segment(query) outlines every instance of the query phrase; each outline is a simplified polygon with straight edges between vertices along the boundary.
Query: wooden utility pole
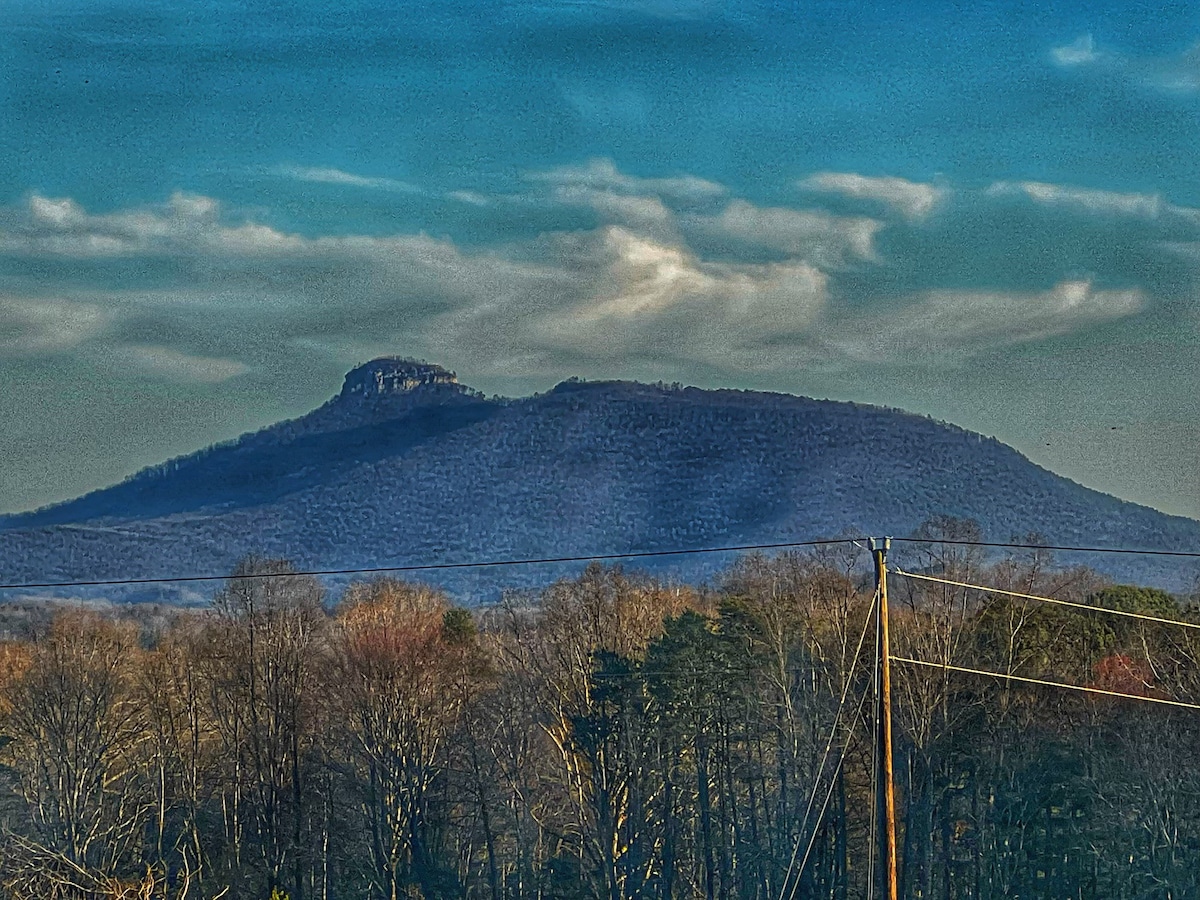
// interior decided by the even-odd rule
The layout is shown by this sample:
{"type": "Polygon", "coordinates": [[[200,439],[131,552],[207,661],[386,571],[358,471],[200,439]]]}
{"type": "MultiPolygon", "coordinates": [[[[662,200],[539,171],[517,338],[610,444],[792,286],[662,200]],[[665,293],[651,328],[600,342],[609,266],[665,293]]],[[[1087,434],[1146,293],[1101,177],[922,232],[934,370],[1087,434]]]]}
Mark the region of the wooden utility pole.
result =
{"type": "Polygon", "coordinates": [[[871,550],[874,558],[878,592],[878,657],[879,665],[880,713],[877,751],[880,755],[882,764],[879,789],[882,812],[885,894],[886,900],[898,900],[898,889],[892,734],[889,633],[886,571],[886,555],[890,547],[890,537],[881,540],[871,539],[871,550]]]}

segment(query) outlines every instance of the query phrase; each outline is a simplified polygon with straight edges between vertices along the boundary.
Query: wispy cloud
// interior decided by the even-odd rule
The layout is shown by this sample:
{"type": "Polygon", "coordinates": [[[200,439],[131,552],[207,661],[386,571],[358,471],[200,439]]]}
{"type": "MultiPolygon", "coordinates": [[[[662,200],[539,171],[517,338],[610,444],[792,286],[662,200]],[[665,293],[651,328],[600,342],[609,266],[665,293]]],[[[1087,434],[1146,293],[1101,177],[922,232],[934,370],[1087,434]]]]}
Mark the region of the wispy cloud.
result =
{"type": "Polygon", "coordinates": [[[567,183],[554,186],[552,197],[555,203],[571,206],[579,206],[591,209],[607,222],[613,222],[656,231],[675,230],[677,222],[675,213],[658,196],[633,194],[582,184],[567,183]]]}
{"type": "Polygon", "coordinates": [[[13,297],[0,295],[0,353],[23,356],[59,352],[71,349],[102,332],[109,322],[109,315],[100,307],[93,304],[54,299],[13,297]]]}
{"type": "Polygon", "coordinates": [[[481,207],[489,205],[492,201],[485,195],[478,192],[466,190],[456,190],[450,192],[446,195],[448,199],[461,203],[481,207]]]}
{"type": "Polygon", "coordinates": [[[1200,41],[1193,44],[1183,53],[1150,64],[1147,76],[1152,83],[1167,91],[1185,93],[1194,93],[1200,90],[1200,41]]]}
{"type": "Polygon", "coordinates": [[[1086,34],[1068,44],[1050,50],[1050,59],[1061,68],[1070,69],[1106,71],[1143,86],[1169,93],[1191,94],[1200,91],[1200,41],[1180,52],[1156,56],[1121,53],[1114,49],[1100,49],[1091,34],[1086,34]]]}
{"type": "Polygon", "coordinates": [[[1200,226],[1200,209],[1173,204],[1157,193],[1120,192],[1033,181],[1012,182],[1000,181],[992,184],[985,192],[992,196],[1022,196],[1043,205],[1064,207],[1093,216],[1116,216],[1156,220],[1188,226],[1200,226]]]}
{"type": "Polygon", "coordinates": [[[828,276],[804,262],[737,264],[703,260],[686,246],[638,234],[619,226],[607,226],[598,232],[566,241],[563,254],[552,267],[561,273],[554,294],[524,291],[504,302],[486,301],[449,313],[436,332],[459,346],[480,344],[479,360],[493,360],[498,367],[554,365],[554,360],[575,359],[587,369],[596,364],[642,367],[687,361],[734,371],[783,365],[780,356],[767,350],[765,343],[783,336],[801,335],[812,327],[827,302],[828,276]]]}
{"type": "Polygon", "coordinates": [[[340,185],[401,193],[418,193],[422,190],[417,186],[408,182],[386,177],[375,177],[363,176],[330,167],[308,167],[288,165],[280,167],[277,171],[283,176],[306,182],[340,185]]]}
{"type": "Polygon", "coordinates": [[[179,381],[206,383],[220,383],[250,371],[248,366],[236,360],[188,354],[166,346],[146,345],[126,345],[116,348],[115,354],[128,360],[134,365],[147,373],[179,381]]]}
{"type": "Polygon", "coordinates": [[[1090,213],[1126,215],[1152,218],[1161,214],[1166,206],[1159,194],[1127,193],[1083,188],[1033,181],[1010,182],[1002,181],[993,183],[987,190],[991,195],[1022,195],[1042,204],[1068,206],[1090,213]]]}
{"type": "Polygon", "coordinates": [[[986,348],[1030,342],[1068,333],[1088,325],[1124,318],[1143,310],[1148,300],[1139,289],[1098,289],[1088,281],[1063,281],[1047,291],[1033,292],[930,290],[919,294],[886,314],[864,319],[857,330],[847,330],[831,342],[848,355],[863,360],[883,359],[912,363],[928,362],[931,349],[957,356],[986,348]]]}
{"type": "Polygon", "coordinates": [[[27,198],[27,220],[16,227],[0,231],[0,252],[88,258],[167,254],[226,253],[246,254],[271,253],[299,249],[303,239],[251,221],[228,225],[220,220],[220,203],[208,197],[176,192],[165,205],[138,208],[100,215],[91,214],[70,198],[47,198],[36,193],[27,198]]]}
{"type": "MultiPolygon", "coordinates": [[[[606,160],[592,163],[533,176],[520,202],[541,204],[551,213],[584,206],[596,212],[598,223],[472,247],[422,234],[299,236],[229,210],[214,198],[178,192],[165,203],[94,214],[72,199],[36,195],[0,217],[0,252],[36,268],[67,264],[76,280],[127,281],[119,293],[95,287],[75,301],[0,301],[4,352],[54,352],[94,338],[138,371],[166,379],[216,383],[242,375],[248,361],[325,348],[339,358],[360,347],[392,348],[507,378],[512,372],[569,374],[583,362],[651,371],[665,359],[729,371],[785,369],[811,353],[832,364],[857,365],[866,360],[955,359],[992,347],[1035,340],[1135,314],[1149,302],[1146,291],[1096,286],[1137,281],[1106,273],[1087,281],[1050,271],[1058,286],[1037,292],[1015,290],[1004,272],[979,273],[980,286],[952,291],[927,282],[895,295],[895,262],[881,256],[876,245],[885,229],[913,242],[909,253],[946,255],[950,231],[915,225],[950,188],[828,172],[813,177],[814,192],[846,194],[887,204],[899,217],[845,216],[823,209],[756,205],[710,182],[685,176],[645,179],[626,175],[606,160]],[[166,256],[176,280],[141,281],[166,256]],[[863,314],[862,304],[888,311],[863,314]],[[151,332],[154,341],[129,338],[151,332]]],[[[1124,194],[1033,182],[1001,182],[984,191],[965,191],[946,215],[988,216],[998,195],[1014,195],[1036,206],[1057,205],[1086,216],[1116,214],[1145,218],[1177,209],[1155,194],[1124,194]]],[[[1194,230],[1176,223],[1180,241],[1194,240],[1194,230]]],[[[1159,222],[1153,240],[1171,239],[1159,222]]],[[[1095,271],[1089,260],[1073,271],[1095,271]]]]}
{"type": "Polygon", "coordinates": [[[567,9],[610,9],[663,19],[682,20],[703,18],[720,9],[721,5],[717,0],[559,0],[552,6],[547,8],[548,13],[567,9]]]}
{"type": "Polygon", "coordinates": [[[1086,65],[1097,62],[1101,57],[1096,49],[1094,39],[1091,34],[1084,34],[1071,43],[1051,49],[1051,57],[1055,63],[1063,67],[1072,67],[1086,65]]]}
{"type": "Polygon", "coordinates": [[[531,173],[527,176],[530,180],[567,188],[582,188],[625,195],[665,197],[675,201],[690,202],[709,200],[728,194],[726,188],[714,182],[688,175],[660,178],[643,178],[621,173],[611,159],[598,158],[576,166],[565,166],[542,172],[531,173]]]}
{"type": "Polygon", "coordinates": [[[842,216],[823,210],[759,206],[738,198],[729,199],[725,186],[694,177],[640,178],[621,173],[609,159],[596,159],[583,165],[530,174],[530,181],[548,186],[551,203],[589,208],[606,223],[616,224],[670,243],[687,242],[689,236],[700,238],[736,256],[739,249],[764,249],[819,265],[844,266],[849,259],[874,260],[874,237],[885,223],[861,216],[842,216]]]}
{"type": "Polygon", "coordinates": [[[799,180],[796,185],[803,190],[836,194],[852,198],[879,202],[909,219],[920,219],[932,212],[944,199],[949,192],[946,188],[927,183],[912,181],[897,177],[875,177],[852,173],[820,172],[799,180]]]}
{"type": "Polygon", "coordinates": [[[740,265],[702,261],[684,247],[656,242],[616,226],[604,230],[597,249],[609,276],[583,304],[568,311],[576,322],[647,319],[680,309],[697,316],[696,323],[705,329],[720,324],[746,329],[768,305],[775,307],[772,317],[775,325],[794,330],[810,322],[825,300],[826,275],[804,263],[740,265]]]}
{"type": "Polygon", "coordinates": [[[824,266],[841,267],[849,260],[872,261],[876,259],[874,239],[885,223],[870,218],[838,216],[821,210],[798,210],[780,207],[761,207],[742,200],[733,200],[717,216],[695,219],[696,225],[702,231],[727,241],[771,249],[824,266]]]}

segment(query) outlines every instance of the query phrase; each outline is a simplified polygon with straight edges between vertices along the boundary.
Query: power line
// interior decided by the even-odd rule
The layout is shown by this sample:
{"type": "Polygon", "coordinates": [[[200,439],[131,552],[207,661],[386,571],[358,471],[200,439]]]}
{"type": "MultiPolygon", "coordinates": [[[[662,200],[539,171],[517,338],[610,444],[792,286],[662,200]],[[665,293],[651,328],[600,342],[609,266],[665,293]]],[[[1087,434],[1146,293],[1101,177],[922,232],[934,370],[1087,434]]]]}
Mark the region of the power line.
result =
{"type": "Polygon", "coordinates": [[[1065,683],[970,668],[897,656],[889,656],[892,661],[906,664],[989,677],[1009,681],[1015,681],[1088,693],[1167,705],[1196,710],[1200,710],[1200,705],[1181,701],[1151,697],[1065,683]]]}
{"type": "MultiPolygon", "coordinates": [[[[843,690],[839,705],[821,761],[818,767],[816,780],[801,822],[801,827],[780,888],[780,900],[784,897],[795,866],[804,830],[808,825],[808,819],[815,803],[820,784],[820,780],[832,749],[840,719],[850,692],[853,672],[861,653],[876,604],[880,602],[880,592],[877,590],[867,611],[854,655],[843,690]]],[[[789,898],[794,896],[817,834],[818,828],[830,798],[828,794],[821,812],[813,825],[812,837],[796,875],[796,881],[789,898]]],[[[845,755],[844,747],[831,781],[830,796],[845,755]]],[[[857,720],[851,722],[850,732],[845,740],[847,746],[857,720]]],[[[855,717],[860,716],[867,693],[863,697],[855,717]]]]}
{"type": "Polygon", "coordinates": [[[1200,623],[1196,623],[1144,614],[1091,605],[1083,603],[1030,594],[908,572],[892,567],[889,571],[897,575],[912,579],[978,590],[982,592],[1002,595],[1069,607],[1091,612],[1099,612],[1139,620],[1200,630],[1200,623]]]}
{"type": "Polygon", "coordinates": [[[1008,549],[1021,549],[1072,552],[1108,553],[1188,558],[1200,558],[1200,551],[1177,551],[1158,549],[1126,548],[1040,544],[1013,542],[999,542],[938,538],[902,537],[892,537],[895,542],[953,545],[1008,549]]]}
{"type": "Polygon", "coordinates": [[[858,721],[862,714],[866,699],[870,694],[869,690],[863,693],[855,717],[851,722],[849,731],[835,768],[819,814],[814,822],[812,833],[803,858],[797,871],[795,883],[789,896],[789,900],[794,900],[800,886],[804,869],[815,845],[819,832],[819,826],[824,817],[837,784],[837,778],[844,764],[846,752],[858,721]]]}
{"type": "MultiPolygon", "coordinates": [[[[852,544],[861,547],[864,536],[801,541],[607,554],[596,554],[562,557],[505,559],[451,563],[437,563],[332,569],[318,569],[290,572],[248,573],[236,577],[250,579],[296,576],[330,576],[471,569],[546,564],[564,564],[595,561],[599,562],[716,553],[779,550],[838,544],[852,544]]],[[[895,542],[956,545],[1001,549],[1017,549],[1137,555],[1200,559],[1200,551],[1176,551],[1157,549],[1126,548],[978,541],[936,538],[894,537],[895,542]]],[[[229,573],[137,578],[9,583],[0,583],[0,590],[120,586],[222,581],[235,577],[229,573]]]]}
{"type": "Polygon", "coordinates": [[[568,557],[503,559],[454,563],[438,563],[298,571],[256,572],[236,575],[222,574],[51,582],[11,583],[0,584],[0,590],[21,589],[143,585],[188,582],[202,582],[299,576],[327,576],[470,569],[547,564],[562,564],[719,553],[777,550],[850,543],[855,542],[856,538],[846,537],[801,541],[716,547],[585,555],[568,557]]]}

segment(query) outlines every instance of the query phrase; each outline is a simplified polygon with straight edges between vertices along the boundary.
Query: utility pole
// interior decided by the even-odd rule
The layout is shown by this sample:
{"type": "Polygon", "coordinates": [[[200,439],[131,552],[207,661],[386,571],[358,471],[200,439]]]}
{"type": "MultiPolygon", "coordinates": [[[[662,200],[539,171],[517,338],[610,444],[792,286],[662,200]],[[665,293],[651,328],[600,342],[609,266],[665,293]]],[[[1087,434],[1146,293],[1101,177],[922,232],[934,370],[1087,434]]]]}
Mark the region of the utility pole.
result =
{"type": "Polygon", "coordinates": [[[886,555],[892,539],[886,537],[881,540],[871,538],[870,546],[874,559],[878,593],[878,651],[880,703],[880,713],[877,749],[882,762],[878,801],[882,812],[885,894],[886,900],[898,900],[898,890],[892,735],[889,633],[886,571],[886,555]]]}

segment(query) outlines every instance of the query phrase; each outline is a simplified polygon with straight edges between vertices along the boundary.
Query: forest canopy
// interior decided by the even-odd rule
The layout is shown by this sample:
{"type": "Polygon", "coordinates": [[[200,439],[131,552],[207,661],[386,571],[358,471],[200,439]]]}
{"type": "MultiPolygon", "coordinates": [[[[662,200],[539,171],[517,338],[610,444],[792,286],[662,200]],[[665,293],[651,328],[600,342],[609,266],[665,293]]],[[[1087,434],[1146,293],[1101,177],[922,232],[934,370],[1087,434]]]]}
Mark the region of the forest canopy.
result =
{"type": "MultiPolygon", "coordinates": [[[[438,588],[390,579],[355,582],[336,599],[280,561],[245,560],[205,610],[61,607],[12,629],[0,648],[0,884],[10,900],[91,900],[95,898],[543,898],[864,896],[871,871],[873,586],[865,550],[846,546],[741,558],[707,586],[675,584],[601,565],[542,589],[515,591],[490,608],[457,608],[438,588]]],[[[1187,896],[1200,889],[1200,776],[1193,763],[1200,721],[1194,711],[898,664],[893,670],[902,893],[910,897],[1187,896]]],[[[896,576],[891,584],[892,651],[901,656],[1150,697],[1200,703],[1200,632],[896,576]]],[[[1161,591],[1111,583],[1087,570],[1059,568],[1039,550],[986,560],[976,548],[931,542],[907,566],[951,580],[1200,623],[1195,607],[1161,591]]]]}

